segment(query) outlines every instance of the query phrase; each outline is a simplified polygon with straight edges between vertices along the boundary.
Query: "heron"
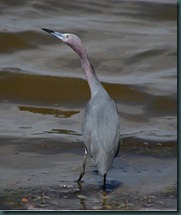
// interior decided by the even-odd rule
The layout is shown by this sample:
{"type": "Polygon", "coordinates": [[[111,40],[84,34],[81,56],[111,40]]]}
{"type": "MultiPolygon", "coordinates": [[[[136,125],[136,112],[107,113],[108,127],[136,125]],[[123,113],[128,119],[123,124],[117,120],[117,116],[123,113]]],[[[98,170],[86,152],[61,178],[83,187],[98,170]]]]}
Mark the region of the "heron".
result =
{"type": "Polygon", "coordinates": [[[83,139],[85,147],[85,152],[83,161],[82,170],[78,179],[78,182],[80,182],[85,173],[87,155],[89,155],[94,164],[97,168],[98,172],[103,176],[103,187],[106,188],[106,178],[108,170],[111,168],[113,162],[119,151],[120,141],[120,119],[118,111],[114,101],[111,98],[100,82],[90,61],[85,48],[82,42],[79,37],[74,34],[70,33],[62,33],[47,29],[43,28],[41,29],[56,37],[69,46],[76,52],[79,57],[82,68],[88,83],[90,89],[91,97],[85,109],[85,111],[82,125],[82,129],[83,139]]]}

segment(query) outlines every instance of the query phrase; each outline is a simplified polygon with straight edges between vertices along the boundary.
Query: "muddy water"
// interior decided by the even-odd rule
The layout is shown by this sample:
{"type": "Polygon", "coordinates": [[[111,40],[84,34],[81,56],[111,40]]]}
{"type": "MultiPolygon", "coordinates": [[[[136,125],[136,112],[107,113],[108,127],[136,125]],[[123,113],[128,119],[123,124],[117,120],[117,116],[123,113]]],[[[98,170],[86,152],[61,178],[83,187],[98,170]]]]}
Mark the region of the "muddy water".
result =
{"type": "MultiPolygon", "coordinates": [[[[67,153],[65,143],[73,143],[79,148],[78,144],[82,143],[82,137],[81,124],[85,106],[91,95],[77,56],[69,47],[42,31],[41,28],[48,28],[62,32],[71,32],[80,36],[87,50],[90,59],[102,84],[117,104],[120,115],[121,129],[120,135],[123,139],[123,145],[129,148],[134,147],[137,143],[164,147],[162,151],[158,149],[157,154],[164,152],[169,154],[171,148],[175,151],[177,138],[177,11],[177,2],[172,0],[146,1],[86,1],[65,2],[51,1],[12,1],[2,0],[0,4],[1,11],[0,44],[0,137],[2,144],[5,138],[10,139],[9,144],[24,137],[27,149],[32,140],[43,140],[46,144],[47,140],[57,141],[67,153]]],[[[78,155],[72,144],[71,158],[78,155]]],[[[74,180],[70,171],[68,177],[74,180]]],[[[9,150],[3,149],[5,154],[9,150]]],[[[175,152],[173,158],[177,159],[175,152]]],[[[70,156],[64,158],[69,160],[70,156]]],[[[3,161],[2,166],[7,162],[3,161]]],[[[176,167],[176,159],[174,165],[176,167]]]]}

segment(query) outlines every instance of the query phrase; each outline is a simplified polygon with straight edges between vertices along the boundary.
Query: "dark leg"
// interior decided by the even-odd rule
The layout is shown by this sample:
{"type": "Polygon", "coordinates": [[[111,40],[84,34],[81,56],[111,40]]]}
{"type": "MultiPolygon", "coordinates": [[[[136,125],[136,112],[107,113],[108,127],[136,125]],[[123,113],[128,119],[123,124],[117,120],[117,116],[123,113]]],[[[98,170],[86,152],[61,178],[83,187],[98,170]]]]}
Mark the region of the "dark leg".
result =
{"type": "Polygon", "coordinates": [[[106,178],[107,174],[108,173],[104,174],[103,185],[103,189],[107,188],[106,187],[106,178]]]}
{"type": "Polygon", "coordinates": [[[82,171],[80,174],[79,179],[78,177],[78,182],[81,181],[81,180],[85,173],[85,169],[87,156],[87,151],[85,148],[85,153],[83,162],[82,171]]]}

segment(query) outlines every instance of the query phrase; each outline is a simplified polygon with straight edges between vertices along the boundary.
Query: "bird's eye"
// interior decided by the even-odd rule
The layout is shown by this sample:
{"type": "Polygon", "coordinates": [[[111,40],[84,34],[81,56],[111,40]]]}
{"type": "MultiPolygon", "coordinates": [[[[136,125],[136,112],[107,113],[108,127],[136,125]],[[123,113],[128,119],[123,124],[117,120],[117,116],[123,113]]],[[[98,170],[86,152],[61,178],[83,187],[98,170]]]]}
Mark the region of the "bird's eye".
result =
{"type": "Polygon", "coordinates": [[[66,38],[69,38],[69,35],[66,35],[66,38]]]}

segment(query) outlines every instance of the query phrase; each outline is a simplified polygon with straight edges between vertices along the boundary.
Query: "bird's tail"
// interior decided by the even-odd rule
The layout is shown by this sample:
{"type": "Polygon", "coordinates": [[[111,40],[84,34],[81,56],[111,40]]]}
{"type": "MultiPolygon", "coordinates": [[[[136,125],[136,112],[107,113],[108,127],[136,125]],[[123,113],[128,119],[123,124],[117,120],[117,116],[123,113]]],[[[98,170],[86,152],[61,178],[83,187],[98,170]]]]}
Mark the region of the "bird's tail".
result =
{"type": "Polygon", "coordinates": [[[97,167],[98,170],[101,175],[103,175],[107,174],[107,173],[111,166],[113,162],[114,158],[114,156],[110,156],[110,154],[102,152],[101,154],[100,152],[100,156],[95,159],[94,158],[94,163],[97,167]]]}

